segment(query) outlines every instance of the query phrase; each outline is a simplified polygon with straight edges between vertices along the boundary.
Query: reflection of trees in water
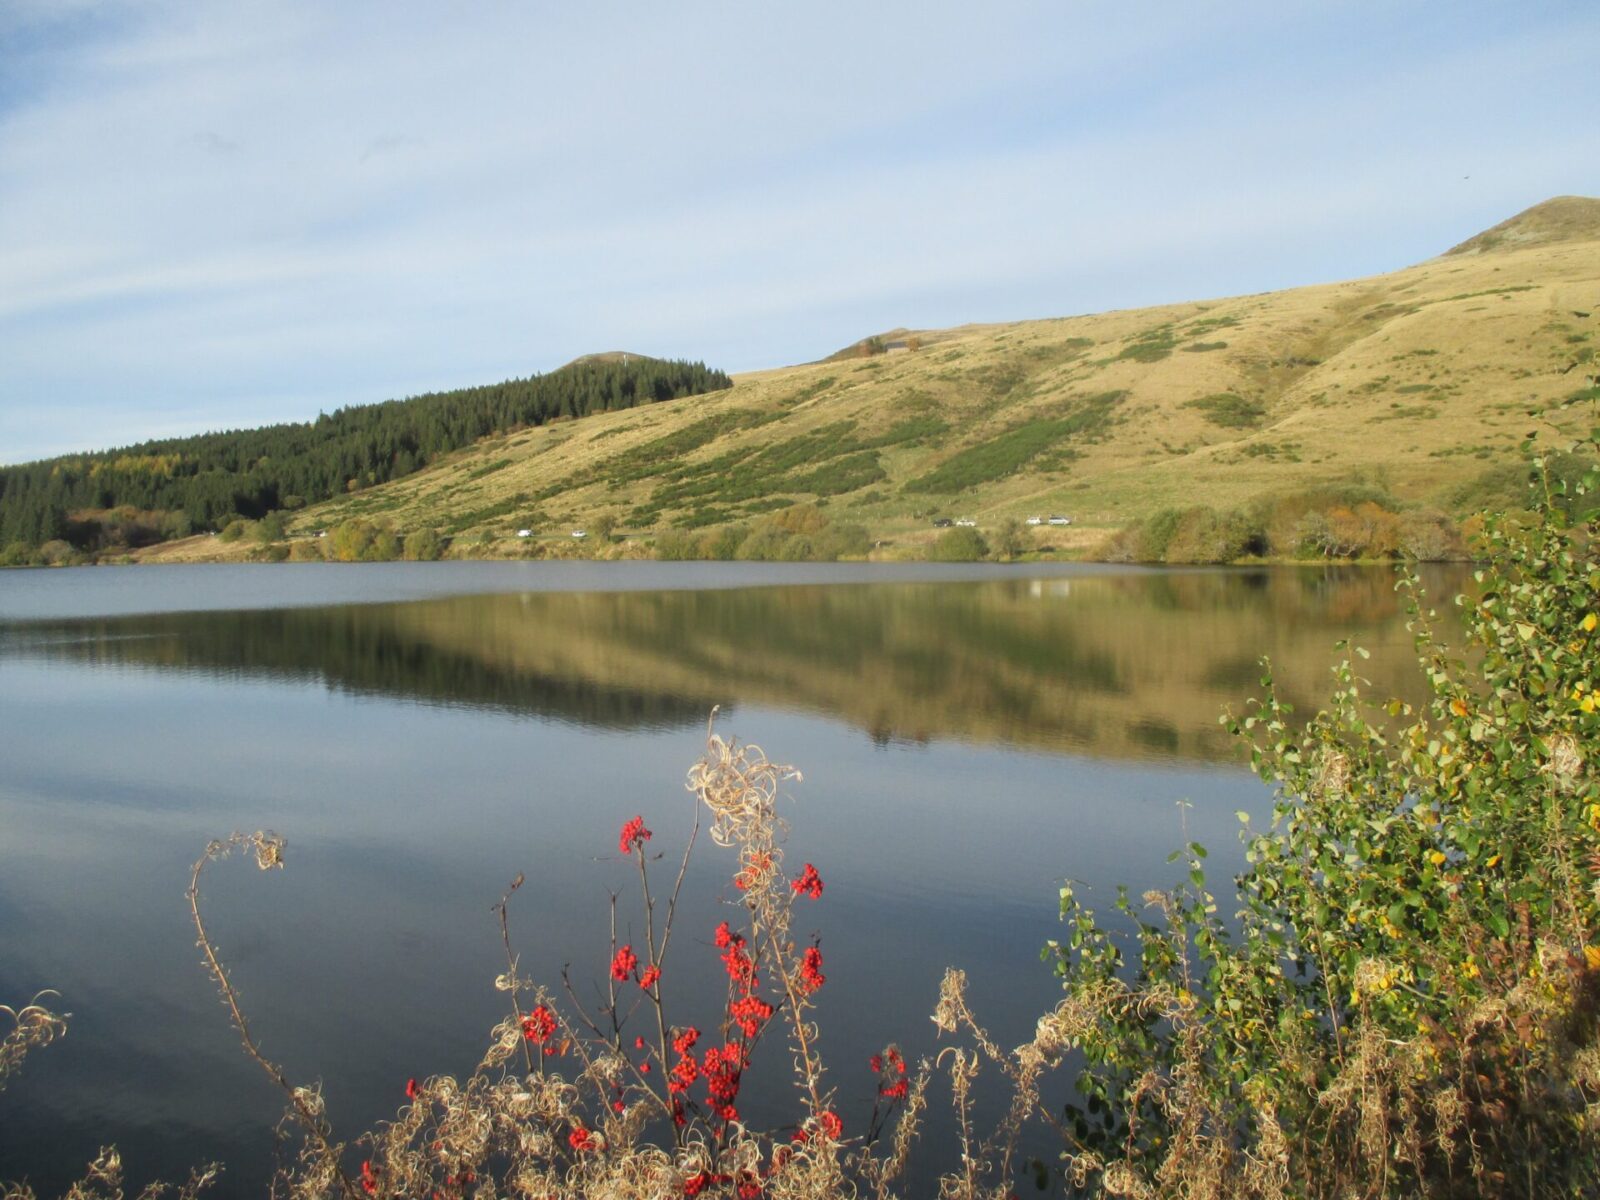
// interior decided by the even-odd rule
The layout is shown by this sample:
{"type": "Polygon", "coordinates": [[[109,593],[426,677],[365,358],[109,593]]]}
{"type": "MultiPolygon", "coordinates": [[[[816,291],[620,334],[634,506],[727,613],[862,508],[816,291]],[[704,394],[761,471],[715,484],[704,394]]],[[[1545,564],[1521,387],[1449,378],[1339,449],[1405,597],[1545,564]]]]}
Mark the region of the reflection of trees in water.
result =
{"type": "MultiPolygon", "coordinates": [[[[881,744],[955,737],[1117,756],[1227,758],[1233,750],[1217,716],[1259,690],[1261,657],[1271,656],[1283,695],[1306,712],[1324,692],[1335,641],[1349,637],[1377,651],[1363,666],[1377,693],[1414,696],[1418,689],[1392,572],[1350,569],[1142,572],[1037,583],[1024,579],[968,584],[800,586],[694,592],[542,593],[273,612],[176,615],[71,625],[85,639],[58,651],[78,658],[321,681],[340,689],[444,703],[482,705],[618,729],[701,722],[712,703],[746,702],[809,709],[851,721],[881,744]]],[[[1441,574],[1433,592],[1441,599],[1455,590],[1441,574]]]]}
{"type": "Polygon", "coordinates": [[[713,700],[665,695],[591,679],[542,677],[472,654],[418,641],[395,623],[393,606],[355,606],[347,608],[159,615],[76,623],[59,627],[63,640],[35,651],[91,663],[131,664],[233,677],[318,683],[351,694],[374,694],[424,702],[490,708],[610,728],[679,727],[703,722],[713,700]]]}

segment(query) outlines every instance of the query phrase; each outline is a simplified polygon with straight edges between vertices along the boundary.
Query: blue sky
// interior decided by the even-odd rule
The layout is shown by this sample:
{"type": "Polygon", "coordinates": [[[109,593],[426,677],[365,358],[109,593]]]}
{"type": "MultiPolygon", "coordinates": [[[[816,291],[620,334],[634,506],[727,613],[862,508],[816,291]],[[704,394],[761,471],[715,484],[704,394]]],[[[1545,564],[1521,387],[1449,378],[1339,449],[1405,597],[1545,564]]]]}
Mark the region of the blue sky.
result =
{"type": "Polygon", "coordinates": [[[1590,3],[1026,3],[584,4],[489,0],[466,4],[301,0],[0,0],[0,463],[208,429],[312,418],[319,410],[550,369],[585,351],[622,348],[743,370],[810,360],[877,330],[1061,315],[1265,290],[1376,273],[1420,260],[1553,194],[1600,194],[1600,101],[1593,85],[1600,7],[1590,3]]]}

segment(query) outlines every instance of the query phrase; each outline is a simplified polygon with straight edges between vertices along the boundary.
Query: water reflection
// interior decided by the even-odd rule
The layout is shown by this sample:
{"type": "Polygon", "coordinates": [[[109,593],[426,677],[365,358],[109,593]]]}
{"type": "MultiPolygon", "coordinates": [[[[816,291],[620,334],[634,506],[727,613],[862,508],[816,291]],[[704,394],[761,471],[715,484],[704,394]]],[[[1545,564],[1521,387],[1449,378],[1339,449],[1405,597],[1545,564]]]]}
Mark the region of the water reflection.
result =
{"type": "MultiPolygon", "coordinates": [[[[1283,697],[1302,709],[1314,707],[1326,690],[1334,643],[1347,637],[1376,653],[1365,669],[1378,693],[1416,697],[1417,683],[1393,576],[1381,570],[1281,570],[1097,574],[1077,579],[613,593],[534,592],[341,607],[172,614],[35,624],[0,633],[0,653],[266,679],[313,680],[343,692],[488,708],[610,729],[679,729],[701,722],[712,705],[756,704],[825,714],[851,721],[880,744],[952,738],[1112,757],[1226,760],[1234,751],[1217,715],[1260,691],[1261,658],[1270,657],[1283,697]]],[[[1433,594],[1448,594],[1463,581],[1460,572],[1431,575],[1433,594]]]]}
{"type": "MultiPolygon", "coordinates": [[[[806,770],[793,807],[790,854],[825,871],[828,895],[805,915],[824,937],[830,983],[821,995],[825,1050],[844,1105],[871,1106],[867,1056],[898,1039],[912,1056],[937,1052],[927,1018],[946,964],[969,972],[975,1004],[1003,1045],[1019,1044],[1058,992],[1036,953],[1057,932],[1053,901],[1063,875],[1097,898],[1172,882],[1165,854],[1187,836],[1209,843],[1218,879],[1239,867],[1234,809],[1263,810],[1265,792],[1235,761],[1216,714],[1258,688],[1257,658],[1269,653],[1289,699],[1308,708],[1324,694],[1333,641],[1350,636],[1375,650],[1366,667],[1380,693],[1412,687],[1408,634],[1387,572],[1213,571],[701,591],[454,596],[413,602],[0,623],[0,1003],[58,987],[76,1018],[65,1041],[38,1054],[0,1097],[0,1179],[29,1175],[43,1193],[58,1190],[103,1143],[118,1142],[135,1180],[175,1176],[212,1157],[230,1164],[216,1196],[259,1195],[270,1166],[277,1097],[238,1051],[197,957],[182,898],[187,868],[208,839],[233,829],[275,828],[290,839],[288,872],[220,871],[210,893],[211,920],[266,1046],[298,1080],[323,1079],[335,1128],[346,1134],[393,1115],[406,1077],[469,1070],[504,1000],[489,983],[504,966],[489,906],[518,871],[528,872],[516,932],[528,974],[553,983],[567,962],[603,980],[609,891],[628,885],[605,859],[621,820],[642,811],[664,846],[687,831],[690,803],[681,783],[713,703],[738,706],[726,727],[806,770]],[[1173,802],[1192,800],[1184,828],[1173,802]]],[[[726,912],[728,865],[708,848],[685,884],[683,955],[713,969],[673,976],[687,1020],[705,1023],[718,1002],[710,931],[726,912]]],[[[752,1120],[775,1118],[788,1093],[781,1062],[747,1094],[752,1120]]]]}

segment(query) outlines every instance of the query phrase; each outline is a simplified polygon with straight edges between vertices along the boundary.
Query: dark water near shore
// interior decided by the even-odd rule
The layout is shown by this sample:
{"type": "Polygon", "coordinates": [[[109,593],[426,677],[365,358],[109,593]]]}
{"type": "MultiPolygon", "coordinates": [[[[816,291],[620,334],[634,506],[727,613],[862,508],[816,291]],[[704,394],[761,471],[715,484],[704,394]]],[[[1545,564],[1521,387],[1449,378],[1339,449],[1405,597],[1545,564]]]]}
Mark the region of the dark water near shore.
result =
{"type": "MultiPolygon", "coordinates": [[[[189,865],[213,836],[266,827],[288,838],[288,870],[264,875],[238,862],[212,869],[207,914],[263,1044],[297,1080],[321,1080],[340,1137],[394,1114],[407,1077],[470,1070],[503,1006],[491,982],[504,965],[491,906],[519,870],[529,877],[511,912],[525,971],[556,985],[566,963],[583,989],[604,979],[608,893],[622,889],[621,922],[641,925],[614,842],[622,820],[643,813],[663,851],[679,847],[694,817],[683,774],[701,751],[709,709],[722,705],[721,729],[805,770],[786,807],[790,863],[816,862],[828,890],[800,915],[821,936],[828,976],[817,1019],[847,1128],[871,1107],[868,1055],[897,1039],[912,1057],[937,1050],[929,1015],[946,964],[967,970],[974,1004],[1004,1046],[1020,1043],[1058,992],[1038,948],[1056,932],[1055,894],[1068,876],[1109,902],[1118,881],[1137,890],[1171,881],[1165,855],[1188,836],[1209,843],[1218,878],[1238,867],[1236,808],[1264,814],[1270,800],[1217,723],[1221,710],[1260,693],[1258,659],[1269,654],[1284,694],[1305,710],[1325,695],[1334,642],[1349,637],[1374,652],[1363,668],[1377,693],[1417,694],[1403,610],[1387,571],[775,567],[661,564],[398,565],[378,567],[152,568],[0,573],[0,1002],[18,1005],[48,986],[75,1017],[65,1040],[34,1055],[0,1095],[0,1176],[57,1191],[103,1143],[116,1142],[135,1181],[223,1159],[222,1195],[257,1195],[270,1166],[278,1097],[240,1051],[200,965],[183,896],[189,865]]],[[[701,840],[685,888],[669,1018],[704,1026],[714,1021],[712,927],[727,915],[729,855],[701,840]]],[[[741,1107],[754,1124],[786,1118],[785,1054],[754,1070],[741,1107]]],[[[1427,578],[1441,601],[1462,585],[1462,572],[1427,578]]]]}

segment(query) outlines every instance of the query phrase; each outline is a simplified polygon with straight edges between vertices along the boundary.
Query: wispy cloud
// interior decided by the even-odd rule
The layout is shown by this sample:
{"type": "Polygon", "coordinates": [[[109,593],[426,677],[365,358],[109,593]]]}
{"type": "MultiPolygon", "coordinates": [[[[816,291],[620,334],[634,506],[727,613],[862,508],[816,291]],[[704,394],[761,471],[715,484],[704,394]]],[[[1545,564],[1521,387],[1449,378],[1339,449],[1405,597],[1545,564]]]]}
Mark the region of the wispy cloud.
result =
{"type": "Polygon", "coordinates": [[[1411,9],[1378,4],[1242,5],[1208,13],[1052,3],[751,6],[504,6],[493,9],[245,0],[224,7],[148,2],[5,7],[0,49],[26,66],[0,98],[0,461],[80,446],[89,420],[102,443],[148,436],[192,415],[200,426],[309,416],[319,407],[551,367],[597,345],[692,355],[738,369],[810,358],[878,328],[1056,314],[1321,281],[1414,262],[1550,193],[1600,191],[1600,121],[1580,93],[1600,16],[1585,5],[1411,9]]]}
{"type": "Polygon", "coordinates": [[[203,151],[214,154],[229,154],[236,153],[240,148],[240,144],[213,131],[203,131],[193,134],[191,140],[194,145],[203,151]]]}

